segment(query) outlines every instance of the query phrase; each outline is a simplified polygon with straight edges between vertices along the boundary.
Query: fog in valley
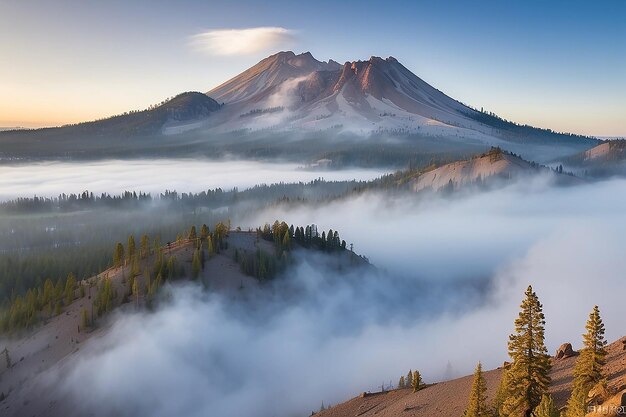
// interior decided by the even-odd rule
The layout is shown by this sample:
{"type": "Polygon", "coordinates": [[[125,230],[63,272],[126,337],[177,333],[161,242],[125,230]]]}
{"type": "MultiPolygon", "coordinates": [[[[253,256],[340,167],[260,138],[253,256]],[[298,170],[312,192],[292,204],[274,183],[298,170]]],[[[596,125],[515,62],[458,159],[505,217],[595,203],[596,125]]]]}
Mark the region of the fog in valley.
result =
{"type": "Polygon", "coordinates": [[[158,194],[168,190],[175,190],[179,192],[198,192],[216,188],[228,190],[236,187],[240,189],[251,187],[258,184],[267,184],[283,182],[307,182],[322,177],[328,181],[351,180],[371,180],[385,173],[382,169],[347,168],[343,170],[321,170],[307,169],[301,164],[253,161],[186,159],[136,159],[132,160],[110,160],[71,162],[39,162],[24,164],[0,164],[0,177],[2,181],[0,188],[0,200],[31,196],[55,197],[63,193],[80,193],[87,190],[96,194],[106,193],[115,194],[130,191],[158,194]]]}
{"type": "MultiPolygon", "coordinates": [[[[165,292],[169,300],[153,313],[114,313],[110,330],[88,342],[73,359],[47,373],[41,387],[57,390],[84,410],[103,410],[103,415],[272,416],[305,416],[324,403],[334,403],[396,381],[410,369],[419,369],[427,383],[443,379],[450,361],[454,376],[469,374],[480,359],[486,368],[499,367],[507,357],[507,344],[524,290],[531,283],[545,306],[547,346],[551,352],[563,342],[571,341],[577,349],[589,310],[598,303],[607,327],[608,340],[619,337],[626,283],[622,277],[626,266],[626,200],[623,179],[569,187],[555,187],[543,176],[489,191],[422,198],[409,194],[366,193],[323,203],[276,205],[255,213],[232,212],[233,226],[254,227],[279,219],[295,225],[317,224],[320,230],[337,229],[358,254],[368,257],[374,267],[338,272],[330,256],[296,252],[296,266],[267,286],[247,289],[245,300],[209,291],[203,292],[194,284],[174,285],[165,292]]],[[[211,169],[198,165],[193,168],[204,186],[212,181],[211,169]]],[[[168,188],[163,178],[147,178],[146,184],[168,188]]],[[[308,173],[286,169],[284,180],[308,173]]],[[[102,184],[109,189],[124,189],[126,182],[102,184]]],[[[234,181],[220,186],[245,186],[234,181]]]]}

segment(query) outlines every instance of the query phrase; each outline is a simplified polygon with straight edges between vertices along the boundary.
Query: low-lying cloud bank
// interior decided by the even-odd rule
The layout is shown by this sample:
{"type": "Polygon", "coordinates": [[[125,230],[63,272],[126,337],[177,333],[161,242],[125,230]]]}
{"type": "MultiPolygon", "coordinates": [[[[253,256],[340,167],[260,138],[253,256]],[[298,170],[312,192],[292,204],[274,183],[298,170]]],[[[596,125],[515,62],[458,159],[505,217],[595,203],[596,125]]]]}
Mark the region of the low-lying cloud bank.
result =
{"type": "Polygon", "coordinates": [[[308,182],[321,177],[329,181],[352,180],[370,180],[383,175],[385,171],[377,169],[348,169],[336,171],[317,171],[301,169],[299,165],[291,163],[275,163],[252,161],[221,161],[190,159],[140,159],[136,160],[110,160],[86,162],[50,162],[30,163],[26,165],[0,165],[0,176],[2,183],[0,190],[0,200],[34,196],[55,197],[62,193],[79,193],[86,190],[99,194],[105,192],[115,195],[125,191],[149,192],[157,195],[167,190],[175,190],[179,192],[199,192],[214,188],[231,189],[235,187],[242,189],[263,183],[294,182],[308,182]]]}
{"type": "Polygon", "coordinates": [[[323,267],[323,258],[307,257],[272,290],[259,293],[252,305],[238,304],[217,294],[202,295],[192,286],[172,289],[172,302],[153,314],[119,317],[111,331],[100,340],[93,340],[66,371],[64,390],[75,396],[84,407],[118,415],[185,416],[305,416],[323,401],[335,403],[365,390],[373,390],[392,379],[393,383],[410,368],[419,368],[428,382],[442,378],[449,360],[458,374],[469,373],[479,359],[490,369],[506,359],[506,344],[525,286],[532,283],[544,304],[547,320],[547,341],[550,351],[566,340],[579,346],[586,318],[594,303],[599,305],[607,327],[607,337],[612,340],[626,333],[623,316],[626,227],[626,181],[618,180],[586,186],[555,189],[541,180],[456,199],[438,199],[418,203],[411,197],[390,199],[382,196],[368,195],[314,209],[272,209],[253,219],[237,219],[243,223],[258,224],[277,217],[296,224],[317,223],[321,229],[338,229],[344,238],[355,242],[357,251],[366,255],[383,271],[339,275],[323,267]]]}

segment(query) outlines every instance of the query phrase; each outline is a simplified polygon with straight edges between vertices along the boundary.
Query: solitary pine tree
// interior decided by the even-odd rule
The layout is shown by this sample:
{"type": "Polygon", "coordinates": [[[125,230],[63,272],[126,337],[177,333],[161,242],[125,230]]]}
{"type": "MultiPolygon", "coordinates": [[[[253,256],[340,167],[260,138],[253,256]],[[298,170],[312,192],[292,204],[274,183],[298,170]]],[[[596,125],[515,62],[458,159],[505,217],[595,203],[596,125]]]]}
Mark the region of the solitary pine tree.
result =
{"type": "Polygon", "coordinates": [[[399,380],[398,387],[398,389],[402,389],[406,387],[405,382],[405,377],[403,376],[401,376],[399,380]]]}
{"type": "Polygon", "coordinates": [[[567,417],[573,417],[584,416],[587,410],[589,393],[592,389],[605,383],[605,377],[602,371],[602,368],[606,362],[607,353],[606,348],[607,343],[604,337],[605,330],[603,322],[601,318],[598,306],[594,306],[586,325],[587,332],[583,335],[583,347],[576,362],[574,370],[574,379],[572,392],[567,404],[567,417]]]}
{"type": "Polygon", "coordinates": [[[405,381],[406,387],[412,387],[413,383],[413,374],[412,370],[409,370],[405,381]]]}
{"type": "Polygon", "coordinates": [[[553,401],[551,395],[547,394],[542,397],[541,402],[535,410],[534,417],[559,417],[560,414],[553,401]]]}
{"type": "Polygon", "coordinates": [[[189,239],[193,240],[197,238],[196,226],[192,226],[189,232],[188,237],[189,239]]]}
{"type": "Polygon", "coordinates": [[[486,382],[483,375],[481,362],[479,362],[475,370],[474,377],[470,393],[469,401],[463,417],[490,417],[491,411],[487,405],[486,390],[487,392],[486,382]]]}
{"type": "Polygon", "coordinates": [[[421,375],[418,370],[414,370],[416,371],[413,371],[411,388],[412,387],[413,388],[413,392],[416,392],[421,389],[423,381],[422,380],[421,375]]]}
{"type": "Polygon", "coordinates": [[[521,304],[521,310],[518,317],[515,321],[515,333],[509,337],[509,354],[512,360],[511,366],[508,372],[508,382],[507,397],[503,405],[502,410],[504,415],[514,417],[527,415],[538,406],[542,399],[543,395],[547,393],[550,381],[549,372],[551,368],[550,358],[547,352],[544,339],[545,327],[545,317],[542,311],[542,305],[530,285],[525,293],[525,298],[521,304]]]}
{"type": "Polygon", "coordinates": [[[606,350],[607,342],[604,337],[605,331],[604,325],[600,315],[598,306],[594,306],[586,325],[587,332],[583,335],[583,347],[577,360],[574,371],[574,375],[575,383],[580,384],[589,389],[593,388],[605,378],[602,369],[606,362],[607,351],[606,350]]]}

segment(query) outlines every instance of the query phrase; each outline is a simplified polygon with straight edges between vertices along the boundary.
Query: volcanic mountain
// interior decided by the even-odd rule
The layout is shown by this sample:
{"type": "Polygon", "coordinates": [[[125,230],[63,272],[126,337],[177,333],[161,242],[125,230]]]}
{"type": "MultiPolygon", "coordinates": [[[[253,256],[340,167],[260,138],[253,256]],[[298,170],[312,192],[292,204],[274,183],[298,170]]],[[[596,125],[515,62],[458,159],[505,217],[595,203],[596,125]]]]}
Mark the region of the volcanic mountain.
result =
{"type": "Polygon", "coordinates": [[[241,124],[241,116],[254,116],[245,120],[245,124],[252,129],[259,128],[293,128],[315,130],[334,128],[355,133],[369,133],[377,131],[414,132],[420,131],[433,134],[453,134],[463,128],[466,136],[478,138],[493,133],[491,128],[473,119],[479,116],[478,112],[449,97],[432,87],[409,71],[393,57],[386,58],[372,57],[367,61],[346,62],[343,66],[331,60],[327,62],[317,61],[309,52],[297,55],[292,52],[281,52],[265,59],[243,73],[209,91],[207,95],[227,105],[233,118],[225,125],[241,124]]]}
{"type": "Polygon", "coordinates": [[[75,158],[87,155],[163,155],[164,149],[170,154],[243,155],[247,157],[295,157],[309,161],[318,159],[351,160],[355,163],[378,163],[405,164],[410,160],[428,159],[432,154],[474,154],[496,146],[539,162],[546,162],[583,152],[598,144],[598,140],[512,123],[491,114],[473,109],[439,91],[414,74],[393,57],[347,62],[342,65],[332,60],[326,62],[318,61],[308,52],[297,55],[289,51],[272,55],[240,74],[205,93],[185,93],[144,111],[129,112],[106,119],[58,128],[0,132],[3,159],[62,156],[75,158]]]}
{"type": "MultiPolygon", "coordinates": [[[[280,52],[265,59],[241,74],[207,92],[209,96],[226,105],[220,129],[231,130],[244,127],[251,130],[263,129],[324,131],[331,130],[360,134],[389,133],[419,134],[434,137],[475,141],[495,145],[512,141],[537,142],[548,138],[568,138],[575,142],[570,135],[557,135],[550,131],[519,125],[473,109],[439,91],[414,74],[393,57],[383,58],[373,56],[369,60],[348,62],[341,65],[332,60],[325,62],[318,61],[308,52],[297,55],[290,51],[280,52]]],[[[593,146],[594,141],[587,141],[587,147],[593,146]]],[[[575,138],[584,142],[584,138],[575,138]]]]}

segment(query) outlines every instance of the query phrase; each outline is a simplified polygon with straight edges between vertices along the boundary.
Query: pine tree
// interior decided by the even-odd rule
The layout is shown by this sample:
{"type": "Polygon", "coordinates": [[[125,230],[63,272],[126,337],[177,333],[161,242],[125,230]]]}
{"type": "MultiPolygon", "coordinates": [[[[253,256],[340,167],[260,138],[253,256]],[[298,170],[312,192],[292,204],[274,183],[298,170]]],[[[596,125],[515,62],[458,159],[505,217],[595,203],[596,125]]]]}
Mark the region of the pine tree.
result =
{"type": "Polygon", "coordinates": [[[605,331],[604,325],[600,315],[598,306],[594,306],[586,325],[587,332],[583,335],[583,347],[577,360],[574,371],[574,382],[580,384],[589,390],[593,388],[605,378],[602,369],[606,362],[607,351],[606,350],[607,343],[604,337],[605,331]]]}
{"type": "Polygon", "coordinates": [[[474,377],[470,393],[469,402],[464,414],[465,417],[488,417],[491,413],[487,406],[486,390],[487,392],[486,382],[483,375],[481,362],[479,362],[475,370],[474,377]]]}
{"type": "Polygon", "coordinates": [[[414,371],[413,371],[411,387],[413,388],[413,392],[416,392],[421,389],[423,381],[422,380],[420,372],[416,370],[414,371]]]}
{"type": "Polygon", "coordinates": [[[412,370],[409,370],[405,381],[406,387],[412,387],[413,383],[413,374],[412,370]]]}
{"type": "Polygon", "coordinates": [[[542,400],[543,395],[547,393],[550,381],[549,372],[551,368],[550,358],[544,341],[545,325],[545,317],[542,311],[542,305],[530,285],[525,293],[525,298],[521,304],[521,310],[518,317],[515,321],[515,333],[509,337],[509,354],[512,360],[511,366],[508,372],[509,379],[507,397],[502,408],[503,414],[511,417],[523,416],[529,411],[534,410],[542,400]]]}
{"type": "Polygon", "coordinates": [[[197,237],[196,227],[194,226],[192,226],[189,232],[188,237],[191,240],[195,240],[197,237]]]}
{"type": "Polygon", "coordinates": [[[404,389],[406,387],[405,382],[405,377],[403,376],[401,376],[399,380],[398,387],[398,389],[404,389]]]}
{"type": "Polygon", "coordinates": [[[594,306],[585,327],[587,331],[583,336],[583,346],[577,359],[574,370],[574,379],[572,392],[567,404],[567,417],[576,417],[586,415],[590,391],[597,387],[604,387],[606,380],[602,368],[606,362],[607,353],[606,348],[607,343],[604,337],[605,330],[603,322],[601,318],[598,306],[594,306]]]}
{"type": "Polygon", "coordinates": [[[542,397],[542,399],[540,403],[534,412],[534,417],[559,417],[560,414],[553,401],[551,395],[547,394],[542,397]]]}

